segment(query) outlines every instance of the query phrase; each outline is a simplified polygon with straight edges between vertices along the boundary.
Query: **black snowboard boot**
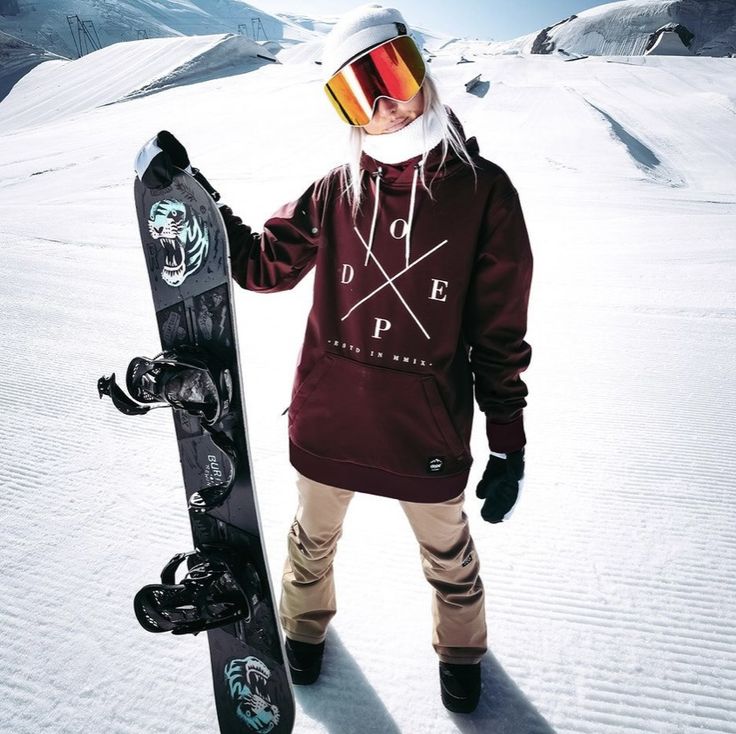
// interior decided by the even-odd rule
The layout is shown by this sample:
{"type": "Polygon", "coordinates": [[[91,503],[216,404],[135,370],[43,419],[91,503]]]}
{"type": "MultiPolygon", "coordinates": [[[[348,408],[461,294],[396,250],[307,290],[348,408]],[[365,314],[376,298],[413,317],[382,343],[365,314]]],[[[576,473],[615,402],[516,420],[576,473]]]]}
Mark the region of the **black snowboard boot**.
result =
{"type": "Polygon", "coordinates": [[[313,644],[296,641],[286,637],[285,646],[293,683],[297,685],[308,685],[314,683],[320,675],[324,646],[324,641],[318,644],[313,644]]]}
{"type": "Polygon", "coordinates": [[[449,711],[456,713],[471,713],[477,707],[480,695],[481,685],[481,676],[480,663],[472,664],[453,664],[440,661],[439,668],[442,702],[449,711]]]}

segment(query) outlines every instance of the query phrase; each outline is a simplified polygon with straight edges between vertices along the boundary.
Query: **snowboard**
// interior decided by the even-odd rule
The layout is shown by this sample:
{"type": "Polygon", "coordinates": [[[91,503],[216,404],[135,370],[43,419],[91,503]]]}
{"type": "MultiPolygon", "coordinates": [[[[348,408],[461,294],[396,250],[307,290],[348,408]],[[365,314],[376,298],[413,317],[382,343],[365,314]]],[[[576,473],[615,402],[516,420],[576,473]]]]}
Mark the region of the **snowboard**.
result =
{"type": "MultiPolygon", "coordinates": [[[[136,178],[134,190],[137,216],[164,358],[138,358],[128,371],[129,392],[139,377],[135,370],[157,375],[162,367],[193,372],[219,391],[217,406],[206,419],[190,407],[197,405],[196,384],[189,403],[180,395],[171,403],[195,552],[175,556],[161,574],[162,585],[144,587],[134,601],[139,622],[149,631],[172,631],[177,634],[207,630],[215,700],[221,734],[284,734],[293,730],[294,700],[263,543],[249,451],[233,299],[227,233],[216,203],[192,176],[178,171],[168,188],[151,190],[136,178]],[[190,580],[178,583],[173,576],[177,567],[187,561],[190,580]],[[176,620],[183,617],[185,624],[161,627],[161,621],[176,620]],[[168,605],[164,617],[153,608],[168,605]],[[185,591],[192,598],[182,601],[185,591]]],[[[142,404],[139,410],[131,401],[126,411],[113,377],[99,380],[100,395],[110,395],[118,407],[131,415],[146,412],[155,399],[143,388],[133,397],[142,404]]]]}

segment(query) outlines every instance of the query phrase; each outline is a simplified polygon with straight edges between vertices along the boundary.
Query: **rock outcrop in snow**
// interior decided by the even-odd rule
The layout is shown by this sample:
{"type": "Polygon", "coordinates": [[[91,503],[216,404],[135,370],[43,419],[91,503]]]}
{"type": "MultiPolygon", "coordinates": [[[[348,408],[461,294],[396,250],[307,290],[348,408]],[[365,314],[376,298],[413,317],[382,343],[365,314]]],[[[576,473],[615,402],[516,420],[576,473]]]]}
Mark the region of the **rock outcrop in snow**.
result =
{"type": "Polygon", "coordinates": [[[651,35],[645,50],[645,55],[677,55],[688,56],[692,54],[689,47],[694,35],[680,24],[669,24],[659,29],[651,35]]]}
{"type": "Polygon", "coordinates": [[[547,54],[552,53],[555,49],[555,44],[549,33],[552,29],[556,28],[577,18],[575,14],[562,21],[542,29],[536,37],[532,45],[531,53],[536,54],[547,54]]]}

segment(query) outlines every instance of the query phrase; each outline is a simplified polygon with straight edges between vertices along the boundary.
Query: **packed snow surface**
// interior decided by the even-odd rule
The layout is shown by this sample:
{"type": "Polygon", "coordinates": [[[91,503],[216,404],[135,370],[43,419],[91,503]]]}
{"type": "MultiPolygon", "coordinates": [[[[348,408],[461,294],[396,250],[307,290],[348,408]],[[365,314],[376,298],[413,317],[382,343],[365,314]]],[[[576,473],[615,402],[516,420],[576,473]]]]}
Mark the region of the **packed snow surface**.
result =
{"type": "MultiPolygon", "coordinates": [[[[474,464],[466,505],[486,587],[490,651],[483,662],[483,701],[473,716],[451,716],[440,704],[436,659],[430,644],[430,590],[421,573],[417,544],[396,501],[358,495],[349,510],[336,562],[339,612],[329,632],[323,676],[315,686],[297,690],[299,733],[370,734],[476,732],[508,734],[736,733],[736,610],[734,536],[736,298],[733,286],[736,221],[736,60],[711,58],[603,57],[564,62],[559,56],[480,56],[471,65],[438,56],[431,65],[443,94],[487,156],[505,168],[519,190],[536,256],[528,338],[535,351],[527,379],[527,485],[513,520],[496,527],[482,523],[473,490],[488,454],[480,416],[473,435],[474,464]],[[479,73],[484,82],[468,95],[463,84],[479,73]]],[[[262,64],[240,75],[179,84],[127,101],[121,97],[197,57],[210,38],[189,46],[130,45],[140,64],[127,87],[120,80],[124,49],[114,47],[77,62],[44,64],[28,76],[30,95],[11,94],[0,105],[0,307],[2,311],[0,477],[3,485],[0,692],[0,728],[13,734],[184,733],[217,731],[206,639],[148,634],[135,621],[131,598],[173,554],[191,546],[173,427],[167,412],[127,419],[95,394],[99,375],[124,372],[130,357],[156,353],[158,338],[134,211],[132,162],[139,146],[161,128],[173,130],[188,147],[191,157],[245,221],[257,229],[273,211],[343,159],[346,131],[325,100],[314,63],[262,64]],[[30,97],[53,102],[59,84],[70,102],[46,118],[30,109],[30,97]],[[87,94],[95,104],[70,104],[87,94]]],[[[290,293],[266,295],[238,291],[236,296],[253,458],[271,570],[277,586],[297,496],[287,452],[285,408],[311,299],[312,275],[290,293]]]]}

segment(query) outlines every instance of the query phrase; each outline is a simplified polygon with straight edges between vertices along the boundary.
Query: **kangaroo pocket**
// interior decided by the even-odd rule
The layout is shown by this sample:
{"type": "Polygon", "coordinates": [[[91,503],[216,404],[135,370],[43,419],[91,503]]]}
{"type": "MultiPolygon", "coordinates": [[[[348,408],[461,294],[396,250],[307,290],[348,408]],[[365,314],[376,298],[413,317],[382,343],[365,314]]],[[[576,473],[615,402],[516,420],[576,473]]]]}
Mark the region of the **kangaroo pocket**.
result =
{"type": "Polygon", "coordinates": [[[290,407],[290,437],[293,443],[314,455],[338,461],[350,462],[403,475],[422,477],[451,474],[468,468],[470,464],[470,451],[453,424],[433,376],[368,365],[327,352],[321,358],[299,388],[290,407]]]}

